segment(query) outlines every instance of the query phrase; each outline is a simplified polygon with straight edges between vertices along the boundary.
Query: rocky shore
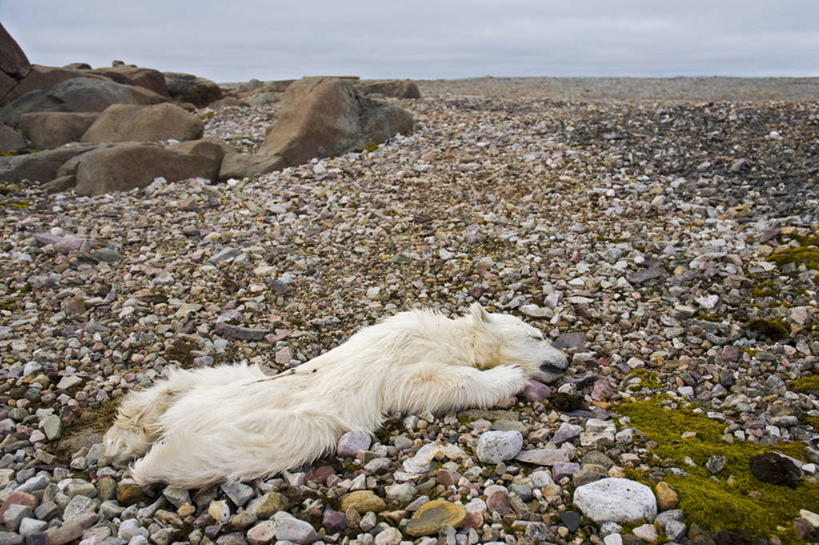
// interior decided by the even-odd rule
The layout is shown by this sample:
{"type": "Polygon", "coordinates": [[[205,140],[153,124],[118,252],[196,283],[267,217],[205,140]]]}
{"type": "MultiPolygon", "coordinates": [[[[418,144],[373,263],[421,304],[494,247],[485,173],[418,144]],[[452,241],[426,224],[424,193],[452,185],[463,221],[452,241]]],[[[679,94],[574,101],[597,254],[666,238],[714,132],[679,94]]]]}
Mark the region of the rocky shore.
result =
{"type": "MultiPolygon", "coordinates": [[[[476,543],[799,543],[816,542],[819,525],[819,412],[817,284],[819,280],[819,106],[813,98],[740,93],[745,102],[676,94],[624,101],[617,86],[597,101],[530,80],[485,79],[419,83],[421,99],[388,99],[413,114],[415,131],[377,146],[247,179],[156,181],[146,188],[85,198],[70,192],[47,194],[37,182],[1,183],[0,264],[0,516],[0,545],[119,545],[319,543],[472,545],[476,543]],[[246,361],[280,372],[335,346],[358,328],[402,309],[425,305],[450,315],[464,311],[474,300],[493,310],[521,315],[571,354],[567,375],[549,385],[536,384],[501,407],[442,415],[395,415],[375,437],[347,435],[334,455],[275,478],[189,491],[134,485],[125,468],[107,466],[98,443],[124,393],[152,384],[169,364],[193,367],[246,361]]],[[[277,105],[273,102],[256,105],[217,105],[196,110],[207,135],[246,152],[258,150],[277,105]]]]}

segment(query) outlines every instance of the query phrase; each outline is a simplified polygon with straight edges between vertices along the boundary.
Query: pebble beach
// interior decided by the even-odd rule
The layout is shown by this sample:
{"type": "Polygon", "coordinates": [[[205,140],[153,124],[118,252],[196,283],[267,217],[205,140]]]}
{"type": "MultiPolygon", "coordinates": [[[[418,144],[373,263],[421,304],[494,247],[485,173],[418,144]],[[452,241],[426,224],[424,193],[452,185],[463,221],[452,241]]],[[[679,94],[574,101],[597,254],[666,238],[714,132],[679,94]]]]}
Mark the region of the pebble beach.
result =
{"type": "MultiPolygon", "coordinates": [[[[371,148],[259,176],[218,183],[194,179],[94,197],[46,193],[37,183],[0,184],[0,498],[5,524],[0,545],[121,545],[402,544],[551,543],[816,543],[819,530],[819,309],[819,82],[814,78],[783,80],[700,78],[645,80],[478,79],[418,81],[422,99],[389,99],[414,115],[416,131],[371,148]],[[358,329],[404,309],[427,307],[455,317],[474,303],[524,318],[570,355],[567,373],[548,385],[536,384],[500,407],[441,415],[394,415],[374,437],[346,436],[335,454],[274,478],[186,491],[159,486],[139,487],[102,456],[101,440],[123,395],[156,382],[169,365],[190,368],[246,361],[272,373],[292,368],[334,347],[358,329]],[[751,459],[774,452],[788,462],[761,481],[751,459]],[[602,522],[617,508],[635,510],[634,522],[602,522]]],[[[275,104],[199,109],[207,133],[244,152],[257,149],[277,111],[275,104]]]]}

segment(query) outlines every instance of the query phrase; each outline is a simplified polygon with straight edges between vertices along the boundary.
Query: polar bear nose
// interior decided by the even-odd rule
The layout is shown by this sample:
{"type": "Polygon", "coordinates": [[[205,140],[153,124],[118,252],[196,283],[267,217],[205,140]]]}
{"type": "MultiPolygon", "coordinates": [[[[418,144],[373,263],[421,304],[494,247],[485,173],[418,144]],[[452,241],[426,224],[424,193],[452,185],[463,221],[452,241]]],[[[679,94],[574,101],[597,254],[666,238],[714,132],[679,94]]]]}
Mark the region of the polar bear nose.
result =
{"type": "Polygon", "coordinates": [[[542,369],[544,366],[553,367],[559,370],[564,370],[568,367],[569,363],[567,356],[564,353],[557,349],[552,349],[547,357],[541,365],[542,369]]]}

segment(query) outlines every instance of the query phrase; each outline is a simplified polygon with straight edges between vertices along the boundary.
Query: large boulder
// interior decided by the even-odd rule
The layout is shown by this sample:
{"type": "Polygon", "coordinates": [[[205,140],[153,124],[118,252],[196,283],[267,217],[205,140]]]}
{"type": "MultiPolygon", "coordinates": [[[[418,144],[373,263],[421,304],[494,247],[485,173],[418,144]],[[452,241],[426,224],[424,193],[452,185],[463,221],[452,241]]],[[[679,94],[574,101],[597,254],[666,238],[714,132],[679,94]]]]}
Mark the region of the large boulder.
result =
{"type": "Polygon", "coordinates": [[[0,179],[11,182],[18,182],[24,180],[47,182],[54,179],[57,175],[58,169],[67,161],[76,155],[88,152],[96,146],[90,145],[70,144],[56,149],[27,154],[8,157],[0,157],[0,179]]]}
{"type": "Polygon", "coordinates": [[[358,88],[354,80],[318,77],[301,79],[288,86],[276,121],[268,128],[265,141],[258,153],[250,155],[237,154],[227,157],[220,175],[224,177],[252,176],[289,166],[304,163],[315,157],[324,157],[338,155],[380,143],[398,133],[406,134],[412,131],[414,123],[411,114],[398,106],[364,96],[358,88]]]}
{"type": "Polygon", "coordinates": [[[9,93],[15,88],[17,84],[17,80],[12,77],[8,75],[4,72],[0,71],[0,105],[6,104],[5,96],[9,93]]]}
{"type": "Polygon", "coordinates": [[[119,84],[106,79],[71,78],[47,89],[38,90],[16,99],[0,109],[0,122],[13,126],[17,126],[22,115],[29,112],[46,111],[77,112],[100,112],[112,104],[154,104],[167,101],[165,97],[143,88],[119,84]]]}
{"type": "Polygon", "coordinates": [[[361,81],[358,85],[365,94],[378,94],[386,97],[416,99],[421,97],[420,91],[415,83],[407,79],[402,80],[377,80],[361,81]]]}
{"type": "Polygon", "coordinates": [[[266,82],[262,82],[258,80],[251,80],[240,85],[238,93],[238,96],[243,99],[249,104],[253,106],[259,106],[279,101],[283,98],[286,88],[295,80],[285,80],[266,82]]]}
{"type": "Polygon", "coordinates": [[[34,112],[23,114],[20,121],[20,128],[24,136],[30,140],[32,146],[36,149],[49,149],[56,148],[70,142],[79,142],[83,135],[99,116],[98,112],[34,112]]]}
{"type": "Polygon", "coordinates": [[[118,83],[142,87],[150,90],[160,95],[168,97],[169,94],[164,75],[160,71],[153,69],[126,65],[114,66],[116,67],[100,68],[91,70],[91,73],[97,74],[108,78],[118,83]]]}
{"type": "Polygon", "coordinates": [[[165,103],[148,106],[142,106],[122,104],[114,104],[105,109],[88,129],[82,137],[82,142],[93,143],[118,142],[134,142],[138,141],[149,142],[172,139],[182,141],[202,138],[204,126],[200,119],[174,104],[165,103]]]}
{"type": "Polygon", "coordinates": [[[0,22],[0,71],[15,79],[20,79],[26,76],[30,70],[31,66],[25,54],[19,45],[3,26],[0,22]]]}
{"type": "Polygon", "coordinates": [[[165,147],[149,143],[127,143],[103,145],[83,156],[76,164],[76,192],[81,195],[98,195],[115,191],[126,191],[147,186],[157,177],[161,177],[170,182],[196,177],[215,179],[218,174],[222,156],[222,149],[218,144],[208,141],[197,141],[180,143],[165,147]]]}
{"type": "Polygon", "coordinates": [[[0,124],[0,153],[5,152],[13,152],[25,148],[25,140],[22,135],[12,128],[4,124],[0,124]]]}
{"type": "Polygon", "coordinates": [[[31,92],[52,87],[67,80],[75,78],[85,78],[103,81],[107,78],[85,71],[38,65],[33,65],[31,70],[26,77],[19,81],[13,89],[4,96],[0,104],[6,104],[31,92]]]}
{"type": "Polygon", "coordinates": [[[217,84],[210,80],[190,74],[169,72],[164,73],[165,81],[170,97],[179,102],[190,103],[198,107],[203,107],[221,98],[222,98],[222,90],[217,84]]]}

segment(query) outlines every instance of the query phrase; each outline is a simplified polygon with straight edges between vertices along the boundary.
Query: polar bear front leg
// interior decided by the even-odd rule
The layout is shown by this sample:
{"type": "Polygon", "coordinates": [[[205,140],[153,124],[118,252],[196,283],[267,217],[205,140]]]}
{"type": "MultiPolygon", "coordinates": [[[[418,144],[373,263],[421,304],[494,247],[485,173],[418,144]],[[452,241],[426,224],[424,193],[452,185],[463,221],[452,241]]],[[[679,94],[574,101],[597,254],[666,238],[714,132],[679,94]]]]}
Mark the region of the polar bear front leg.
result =
{"type": "Polygon", "coordinates": [[[404,383],[392,381],[387,387],[390,391],[385,392],[385,401],[389,411],[414,412],[429,411],[435,413],[467,408],[489,408],[523,390],[530,381],[522,369],[514,366],[502,365],[486,370],[480,370],[473,367],[443,365],[438,364],[414,365],[404,383]]]}

